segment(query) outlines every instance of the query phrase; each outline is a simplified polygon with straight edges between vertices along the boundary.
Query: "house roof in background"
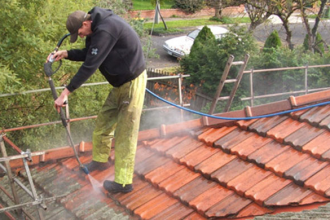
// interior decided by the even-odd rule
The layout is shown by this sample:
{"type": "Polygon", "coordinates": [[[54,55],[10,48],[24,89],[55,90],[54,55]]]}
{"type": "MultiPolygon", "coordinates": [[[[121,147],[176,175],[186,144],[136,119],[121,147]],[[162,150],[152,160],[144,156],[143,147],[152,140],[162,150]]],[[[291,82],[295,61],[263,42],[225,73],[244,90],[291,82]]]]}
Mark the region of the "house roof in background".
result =
{"type": "MultiPolygon", "coordinates": [[[[91,172],[91,179],[79,170],[79,165],[73,156],[72,148],[66,147],[47,151],[45,155],[33,158],[31,165],[32,174],[39,193],[46,197],[66,194],[44,212],[48,219],[64,218],[95,219],[107,218],[146,219],[197,219],[220,218],[247,218],[286,211],[298,210],[315,208],[315,205],[325,205],[330,200],[330,147],[329,143],[330,105],[315,105],[310,108],[284,114],[248,120],[234,120],[210,118],[203,118],[171,125],[163,125],[159,128],[140,132],[135,164],[134,190],[127,194],[108,194],[102,187],[103,180],[114,180],[114,167],[104,171],[91,172]]],[[[223,117],[241,117],[254,116],[286,111],[330,100],[330,90],[291,98],[287,100],[217,115],[223,117]]],[[[85,163],[91,160],[92,144],[82,142],[78,147],[81,161],[85,163]]],[[[10,164],[14,167],[20,168],[21,164],[17,159],[10,164]]],[[[20,170],[21,179],[26,179],[25,171],[20,170]]],[[[9,205],[2,198],[0,202],[3,206],[9,205]]],[[[6,177],[0,180],[2,187],[6,182],[6,177]]],[[[7,197],[1,193],[1,198],[7,197]]]]}

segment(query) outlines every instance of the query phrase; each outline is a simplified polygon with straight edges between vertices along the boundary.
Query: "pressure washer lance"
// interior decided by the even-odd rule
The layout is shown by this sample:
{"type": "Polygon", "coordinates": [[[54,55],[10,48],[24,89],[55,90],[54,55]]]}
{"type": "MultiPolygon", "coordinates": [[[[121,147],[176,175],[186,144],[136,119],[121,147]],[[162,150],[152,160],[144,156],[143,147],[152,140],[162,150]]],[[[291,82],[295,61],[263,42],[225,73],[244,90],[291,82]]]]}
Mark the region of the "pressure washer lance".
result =
{"type": "MultiPolygon", "coordinates": [[[[53,57],[54,53],[56,52],[63,41],[66,37],[70,35],[71,34],[67,34],[63,37],[62,37],[54,51],[51,55],[47,63],[44,64],[44,68],[45,72],[48,77],[48,82],[50,86],[54,100],[56,100],[58,96],[52,79],[51,80],[51,75],[52,75],[57,72],[61,65],[61,61],[57,69],[54,72],[52,69],[52,64],[55,60],[55,57],[53,57]]],[[[76,159],[78,162],[80,167],[83,171],[85,174],[89,174],[88,168],[84,166],[81,162],[78,156],[78,154],[74,145],[71,135],[69,131],[66,117],[62,108],[60,108],[60,115],[63,126],[65,127],[70,144],[74,152],[76,159]]]]}

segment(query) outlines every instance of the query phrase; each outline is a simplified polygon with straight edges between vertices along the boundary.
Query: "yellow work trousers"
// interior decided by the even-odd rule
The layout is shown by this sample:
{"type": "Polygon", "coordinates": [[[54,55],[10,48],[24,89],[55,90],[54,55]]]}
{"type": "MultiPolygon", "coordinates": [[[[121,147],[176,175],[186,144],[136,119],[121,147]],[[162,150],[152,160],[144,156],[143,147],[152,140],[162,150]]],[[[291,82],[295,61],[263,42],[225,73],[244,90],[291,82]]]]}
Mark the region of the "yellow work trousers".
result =
{"type": "Polygon", "coordinates": [[[139,128],[140,124],[140,119],[143,107],[147,77],[146,70],[139,77],[118,87],[114,87],[111,91],[98,115],[93,135],[93,160],[99,162],[107,162],[109,157],[113,138],[115,138],[115,182],[123,185],[132,183],[134,169],[135,157],[137,145],[139,128]]]}

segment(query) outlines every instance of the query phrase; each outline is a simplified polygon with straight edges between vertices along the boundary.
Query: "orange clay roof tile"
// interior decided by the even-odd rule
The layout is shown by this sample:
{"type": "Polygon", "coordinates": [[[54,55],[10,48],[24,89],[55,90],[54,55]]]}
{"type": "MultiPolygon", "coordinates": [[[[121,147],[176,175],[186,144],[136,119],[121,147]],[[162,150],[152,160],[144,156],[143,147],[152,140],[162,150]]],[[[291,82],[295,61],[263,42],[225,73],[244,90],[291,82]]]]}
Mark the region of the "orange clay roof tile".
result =
{"type": "MultiPolygon", "coordinates": [[[[46,195],[68,195],[58,200],[56,208],[49,207],[47,217],[59,210],[66,219],[98,219],[103,218],[150,219],[221,219],[250,218],[256,216],[276,213],[297,207],[301,210],[305,208],[315,208],[330,201],[330,148],[329,141],[330,107],[325,105],[282,115],[256,119],[235,121],[203,117],[199,120],[178,123],[140,132],[135,162],[135,173],[133,183],[134,190],[126,194],[109,194],[102,186],[104,180],[114,180],[114,164],[108,170],[92,172],[88,177],[81,171],[70,147],[49,150],[44,157],[36,157],[30,162],[32,175],[39,191],[46,195]]],[[[294,106],[287,100],[250,108],[249,114],[253,116],[292,109],[330,99],[330,91],[326,91],[294,98],[294,106]]],[[[92,144],[82,142],[78,148],[81,160],[84,164],[92,159],[92,144]]],[[[245,109],[216,115],[228,117],[246,117],[245,109]]],[[[12,160],[11,165],[21,170],[19,178],[27,180],[26,172],[21,169],[22,162],[12,160]]],[[[0,183],[4,183],[7,179],[1,178],[0,183]]],[[[114,159],[113,149],[110,156],[114,159]]],[[[0,193],[0,197],[6,196],[0,193]]]]}

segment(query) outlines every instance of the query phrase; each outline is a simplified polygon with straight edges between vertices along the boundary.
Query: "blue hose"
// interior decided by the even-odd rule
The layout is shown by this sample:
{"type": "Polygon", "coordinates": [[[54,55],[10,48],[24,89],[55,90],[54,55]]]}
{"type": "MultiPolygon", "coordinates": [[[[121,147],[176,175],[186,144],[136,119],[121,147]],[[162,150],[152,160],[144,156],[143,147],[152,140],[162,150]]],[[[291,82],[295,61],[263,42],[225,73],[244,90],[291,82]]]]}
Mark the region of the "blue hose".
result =
{"type": "Polygon", "coordinates": [[[246,120],[257,119],[275,116],[286,114],[294,112],[311,108],[325,105],[330,104],[330,101],[307,106],[295,109],[289,110],[288,110],[281,112],[264,115],[255,116],[251,117],[236,117],[238,118],[232,117],[223,117],[212,115],[207,114],[192,110],[181,106],[170,102],[160,97],[148,89],[146,89],[146,91],[155,97],[164,102],[168,104],[183,110],[196,114],[216,119],[229,120],[246,120]]]}

